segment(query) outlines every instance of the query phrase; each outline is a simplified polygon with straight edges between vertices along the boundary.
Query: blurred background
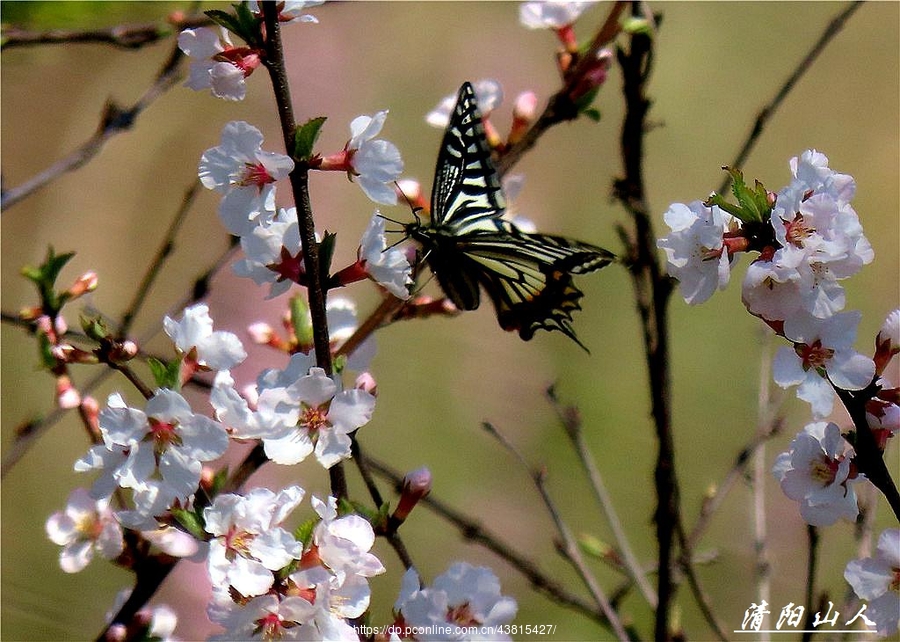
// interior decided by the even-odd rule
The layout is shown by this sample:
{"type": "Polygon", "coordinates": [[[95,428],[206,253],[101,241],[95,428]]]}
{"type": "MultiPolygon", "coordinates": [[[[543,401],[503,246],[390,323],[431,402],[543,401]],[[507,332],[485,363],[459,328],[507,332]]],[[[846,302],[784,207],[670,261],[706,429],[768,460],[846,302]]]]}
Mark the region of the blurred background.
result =
{"type": "MultiPolygon", "coordinates": [[[[550,491],[572,531],[612,541],[544,392],[550,384],[582,413],[586,434],[637,554],[649,568],[655,562],[653,469],[655,453],[640,332],[630,281],[622,268],[615,266],[577,280],[585,295],[574,325],[589,355],[560,334],[540,333],[529,343],[499,329],[490,305],[455,318],[402,322],[380,332],[372,369],[380,392],[374,420],[358,434],[364,449],[405,472],[426,464],[434,474],[434,494],[472,516],[575,593],[587,593],[554,548],[555,529],[522,467],[479,426],[492,422],[548,475],[550,491]]],[[[292,24],[283,29],[296,120],[328,116],[318,147],[325,154],[343,148],[354,116],[390,109],[382,136],[400,147],[408,175],[429,191],[441,132],[425,125],[424,115],[463,81],[492,77],[502,83],[507,99],[492,117],[500,132],[508,129],[512,102],[519,91],[534,90],[542,102],[558,87],[553,33],[520,27],[517,2],[375,2],[327,4],[311,10],[321,24],[292,24]]],[[[198,160],[229,120],[247,120],[264,132],[267,150],[283,151],[267,74],[262,69],[248,79],[248,99],[235,104],[177,86],[149,106],[131,132],[110,139],[97,158],[2,213],[2,310],[10,313],[37,301],[19,269],[42,262],[48,247],[78,253],[62,273],[61,285],[87,270],[97,270],[101,285],[86,302],[115,320],[121,316],[195,175],[198,160]]],[[[645,173],[657,236],[667,234],[661,217],[670,203],[702,199],[717,187],[760,111],[844,4],[831,3],[665,3],[650,5],[664,15],[654,55],[645,173]]],[[[855,204],[877,259],[847,283],[848,309],[863,310],[857,349],[868,353],[886,314],[898,305],[899,4],[871,2],[860,9],[787,98],[742,170],[775,191],[790,180],[788,160],[811,147],[827,154],[831,167],[857,178],[855,204]]],[[[58,548],[45,538],[44,523],[74,488],[92,483],[71,468],[89,444],[74,412],[52,426],[2,480],[2,638],[30,640],[93,639],[118,590],[131,586],[131,575],[98,559],[76,576],[59,570],[58,548]]],[[[670,305],[674,424],[683,511],[691,528],[705,493],[721,481],[756,430],[760,366],[772,351],[765,333],[739,302],[744,265],[737,268],[730,287],[694,309],[675,296],[670,305]]],[[[174,43],[170,39],[135,51],[83,44],[8,49],[2,60],[3,186],[16,187],[90,138],[107,99],[130,105],[148,88],[174,43]]],[[[540,229],[621,251],[614,225],[630,221],[610,197],[612,180],[621,172],[617,141],[623,112],[620,76],[615,66],[596,103],[603,120],[558,125],[514,170],[527,178],[516,205],[540,229]]],[[[401,531],[413,557],[428,582],[458,559],[491,566],[519,605],[518,624],[557,624],[555,640],[603,639],[607,631],[532,592],[526,579],[486,550],[469,544],[427,509],[418,508],[401,531]]],[[[720,620],[734,630],[757,595],[753,580],[752,495],[739,483],[713,521],[697,552],[714,557],[699,573],[720,620]]],[[[205,191],[197,198],[174,249],[131,332],[149,349],[168,354],[160,322],[229,244],[217,217],[218,195],[205,191]]],[[[53,378],[39,369],[35,342],[20,328],[2,325],[2,447],[7,454],[17,426],[53,411],[53,378]]],[[[188,3],[1,3],[3,23],[36,30],[89,28],[164,19],[188,3]]],[[[804,600],[806,526],[769,476],[767,505],[773,575],[772,610],[804,600]]],[[[319,231],[338,231],[336,267],[351,262],[374,205],[339,173],[314,174],[311,194],[319,231]]],[[[264,302],[265,291],[233,276],[228,266],[213,278],[208,302],[218,329],[232,330],[249,343],[245,327],[256,320],[278,325],[287,298],[264,302]]],[[[157,597],[180,614],[176,636],[187,641],[208,635],[203,567],[183,562],[157,597]]],[[[851,523],[823,529],[820,586],[838,604],[844,597],[843,566],[855,553],[851,523]]],[[[313,460],[293,467],[266,466],[250,480],[250,486],[299,484],[320,496],[328,493],[327,476],[313,460]]],[[[388,623],[403,568],[381,541],[376,551],[390,571],[372,581],[372,623],[388,623]]],[[[785,431],[766,448],[770,463],[809,419],[808,406],[787,393],[785,431]]],[[[283,366],[285,358],[272,350],[249,346],[250,358],[233,373],[239,384],[250,383],[261,368],[283,366]]],[[[712,637],[686,587],[681,587],[676,614],[693,640],[712,637]]],[[[638,595],[626,598],[621,613],[649,639],[653,619],[638,595]]],[[[583,41],[601,24],[611,5],[602,2],[585,13],[575,28],[583,41]]],[[[379,299],[367,283],[346,290],[364,316],[379,299]]],[[[125,380],[112,376],[93,395],[102,402],[115,389],[140,406],[125,380]]],[[[592,562],[607,591],[618,585],[622,577],[592,562]]],[[[364,501],[363,485],[350,465],[351,494],[364,501]]],[[[406,205],[381,210],[396,220],[410,220],[406,205]]],[[[95,374],[84,366],[74,371],[79,384],[95,374]]],[[[878,525],[891,525],[889,510],[881,503],[878,525]]],[[[77,328],[77,309],[68,310],[68,322],[77,328]]],[[[897,473],[897,444],[888,452],[897,473]]],[[[207,409],[196,394],[195,411],[207,409]]],[[[289,205],[286,185],[278,196],[289,205]]]]}

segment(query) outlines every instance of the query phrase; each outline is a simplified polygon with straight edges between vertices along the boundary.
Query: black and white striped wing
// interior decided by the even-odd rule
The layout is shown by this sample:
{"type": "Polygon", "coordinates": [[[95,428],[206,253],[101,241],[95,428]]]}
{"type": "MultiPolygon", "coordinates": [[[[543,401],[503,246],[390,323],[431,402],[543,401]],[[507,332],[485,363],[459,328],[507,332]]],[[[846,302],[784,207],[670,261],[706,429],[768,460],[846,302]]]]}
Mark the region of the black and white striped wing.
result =
{"type": "Polygon", "coordinates": [[[614,256],[601,248],[556,236],[525,233],[511,228],[506,232],[474,234],[459,239],[460,261],[464,279],[468,282],[477,282],[485,289],[494,304],[499,323],[507,331],[517,330],[522,339],[529,340],[537,329],[559,330],[581,345],[571,325],[573,312],[581,308],[579,301],[584,294],[573,284],[572,275],[588,273],[600,269],[614,260],[614,256]]]}
{"type": "Polygon", "coordinates": [[[477,231],[488,231],[497,228],[491,221],[500,217],[505,209],[505,203],[498,175],[493,165],[473,87],[467,81],[460,88],[456,105],[445,133],[438,156],[431,200],[431,225],[452,228],[455,234],[461,235],[477,231]]]}

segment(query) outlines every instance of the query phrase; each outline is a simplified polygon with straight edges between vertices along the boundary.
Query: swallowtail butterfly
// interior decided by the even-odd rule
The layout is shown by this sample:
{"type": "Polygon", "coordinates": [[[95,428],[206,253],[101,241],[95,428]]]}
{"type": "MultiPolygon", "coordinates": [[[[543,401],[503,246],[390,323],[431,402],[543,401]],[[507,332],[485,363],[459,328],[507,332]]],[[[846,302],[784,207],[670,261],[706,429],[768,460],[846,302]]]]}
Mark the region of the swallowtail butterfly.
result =
{"type": "Polygon", "coordinates": [[[479,306],[482,287],[493,302],[500,326],[507,331],[517,330],[522,339],[530,340],[537,329],[559,330],[583,347],[571,327],[572,313],[581,308],[579,301],[584,294],[572,283],[572,276],[598,270],[614,260],[613,254],[601,248],[562,237],[524,232],[502,217],[506,206],[498,174],[493,164],[472,85],[466,81],[462,86],[439,152],[431,197],[430,223],[425,225],[419,219],[404,226],[406,235],[422,245],[425,259],[447,297],[461,310],[473,310],[479,306]]]}

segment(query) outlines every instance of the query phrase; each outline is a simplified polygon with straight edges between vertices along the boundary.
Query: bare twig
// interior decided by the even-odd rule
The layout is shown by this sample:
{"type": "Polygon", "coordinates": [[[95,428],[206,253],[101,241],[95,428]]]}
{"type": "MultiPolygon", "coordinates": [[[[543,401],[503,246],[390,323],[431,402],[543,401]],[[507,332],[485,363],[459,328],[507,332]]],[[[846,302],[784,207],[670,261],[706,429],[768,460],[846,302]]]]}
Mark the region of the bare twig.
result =
{"type": "Polygon", "coordinates": [[[564,407],[556,396],[555,391],[552,387],[547,390],[547,395],[557,414],[559,420],[571,442],[586,473],[597,502],[611,528],[623,560],[623,567],[640,591],[648,605],[654,610],[657,605],[657,596],[647,580],[644,570],[633,551],[606,487],[593,455],[584,440],[581,419],[576,407],[564,407]]]}
{"type": "MultiPolygon", "coordinates": [[[[770,102],[760,111],[746,140],[730,166],[737,168],[742,167],[763,131],[769,120],[799,80],[812,65],[819,55],[841,30],[846,22],[862,5],[862,1],[854,1],[841,11],[829,24],[802,61],[798,64],[770,102]]],[[[723,194],[731,183],[731,175],[727,173],[717,192],[723,194]]]]}
{"type": "MultiPolygon", "coordinates": [[[[765,503],[765,483],[768,475],[765,442],[761,441],[753,456],[752,483],[754,538],[754,550],[756,558],[755,571],[757,591],[756,596],[761,600],[769,602],[771,598],[771,567],[768,557],[768,548],[765,503]]],[[[771,349],[773,334],[765,330],[766,336],[763,351],[761,349],[758,384],[758,423],[757,434],[765,434],[771,431],[769,420],[771,414],[770,383],[771,379],[770,365],[771,361],[771,349]]],[[[768,634],[764,634],[763,640],[768,640],[768,634]]]]}
{"type": "Polygon", "coordinates": [[[530,466],[523,455],[515,445],[492,424],[485,422],[482,426],[511,453],[528,473],[536,487],[561,539],[557,544],[557,548],[561,554],[570,564],[585,585],[598,606],[605,615],[609,626],[620,640],[627,641],[629,637],[609,599],[586,564],[574,536],[562,517],[546,486],[546,470],[536,469],[530,466]]]}
{"type": "MultiPolygon", "coordinates": [[[[607,621],[604,613],[599,608],[570,592],[568,588],[540,570],[530,558],[512,549],[478,522],[440,500],[433,493],[420,500],[420,504],[425,505],[456,528],[465,539],[483,546],[500,557],[530,581],[534,589],[550,597],[555,603],[579,612],[597,622],[605,625],[607,621]]],[[[370,466],[375,473],[390,481],[399,493],[404,477],[385,463],[370,456],[368,460],[370,466]]]]}
{"type": "Polygon", "coordinates": [[[143,95],[130,107],[122,107],[109,100],[105,106],[96,132],[83,144],[69,155],[20,185],[5,191],[0,196],[0,208],[7,209],[69,171],[73,171],[83,166],[98,154],[109,139],[120,133],[131,129],[139,115],[162,94],[174,85],[181,77],[181,62],[184,56],[178,47],[174,46],[168,58],[158,73],[153,83],[143,95]]]}
{"type": "Polygon", "coordinates": [[[200,184],[196,179],[183,195],[181,205],[175,215],[156,254],[147,269],[144,276],[124,314],[117,330],[120,336],[126,336],[133,321],[140,310],[146,297],[164,262],[174,249],[174,243],[181,226],[185,220],[198,191],[200,184]]]}
{"type": "Polygon", "coordinates": [[[183,29],[212,25],[212,21],[207,16],[194,16],[180,17],[172,14],[165,22],[153,22],[118,25],[105,28],[84,30],[58,29],[46,31],[29,31],[12,26],[3,30],[0,48],[4,50],[19,47],[45,45],[87,43],[94,44],[108,44],[118,48],[137,49],[170,37],[183,29]]]}

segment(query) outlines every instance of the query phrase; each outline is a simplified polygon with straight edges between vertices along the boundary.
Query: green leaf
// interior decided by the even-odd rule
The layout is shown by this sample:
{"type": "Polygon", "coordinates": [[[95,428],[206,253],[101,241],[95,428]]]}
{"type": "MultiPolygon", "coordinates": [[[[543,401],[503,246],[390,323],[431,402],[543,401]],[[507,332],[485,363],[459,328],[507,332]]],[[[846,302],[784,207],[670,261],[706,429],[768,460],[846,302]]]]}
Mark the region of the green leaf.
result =
{"type": "Polygon", "coordinates": [[[263,48],[264,44],[262,36],[261,26],[262,20],[255,15],[251,11],[247,2],[232,5],[235,10],[235,13],[240,30],[236,32],[250,47],[263,48]]]}
{"type": "Polygon", "coordinates": [[[602,559],[609,555],[612,551],[610,545],[594,535],[586,534],[581,534],[578,539],[579,548],[586,554],[598,559],[602,559]]]}
{"type": "Polygon", "coordinates": [[[317,517],[308,520],[300,525],[294,530],[293,535],[295,539],[303,544],[304,549],[308,547],[312,540],[313,532],[320,519],[317,517]]]}
{"type": "Polygon", "coordinates": [[[110,337],[110,333],[106,323],[100,316],[92,317],[83,314],[80,318],[81,326],[86,335],[93,340],[99,342],[106,340],[110,337]]]}
{"type": "Polygon", "coordinates": [[[651,24],[646,18],[636,17],[628,17],[622,23],[622,31],[628,34],[635,35],[639,34],[652,37],[654,34],[651,24]]]}
{"type": "Polygon", "coordinates": [[[598,123],[601,119],[601,113],[598,109],[594,108],[589,108],[581,111],[581,114],[587,117],[593,121],[598,123]]]}
{"type": "Polygon", "coordinates": [[[599,120],[599,110],[591,107],[591,106],[599,91],[600,85],[592,88],[576,99],[575,104],[576,109],[579,114],[584,114],[596,121],[599,120]],[[591,111],[596,112],[593,116],[587,113],[591,111]]]}
{"type": "Polygon", "coordinates": [[[302,124],[297,126],[294,133],[294,142],[293,157],[300,161],[308,161],[313,157],[314,147],[323,126],[327,117],[321,116],[309,120],[302,124]]]}
{"type": "Polygon", "coordinates": [[[228,479],[229,471],[228,467],[226,466],[215,472],[208,493],[210,497],[214,497],[218,495],[228,479]]]}
{"type": "Polygon", "coordinates": [[[331,233],[326,231],[322,240],[318,246],[318,265],[323,284],[327,284],[336,242],[336,233],[331,233]]]}
{"type": "Polygon", "coordinates": [[[745,182],[741,171],[727,166],[723,167],[732,177],[732,193],[737,201],[737,205],[727,202],[723,196],[713,193],[703,204],[709,207],[714,205],[733,215],[744,223],[763,222],[768,221],[771,216],[772,205],[770,201],[769,194],[764,185],[757,180],[752,189],[745,182]]]}
{"type": "Polygon", "coordinates": [[[180,390],[181,386],[180,375],[180,368],[183,357],[180,356],[167,363],[152,357],[148,358],[147,362],[158,388],[167,388],[176,391],[180,390]]]}
{"type": "Polygon", "coordinates": [[[208,10],[203,13],[206,15],[217,24],[225,28],[230,32],[237,34],[240,29],[240,24],[235,16],[221,10],[208,10]]]}
{"type": "Polygon", "coordinates": [[[175,520],[189,533],[199,540],[204,542],[207,538],[207,534],[205,531],[205,523],[201,514],[181,508],[171,508],[170,511],[175,520]]]}
{"type": "Polygon", "coordinates": [[[38,345],[39,357],[41,362],[41,366],[46,369],[51,370],[58,364],[52,352],[53,345],[45,333],[41,333],[37,335],[38,341],[38,345]]]}
{"type": "Polygon", "coordinates": [[[352,502],[345,498],[340,498],[338,502],[337,511],[339,516],[343,516],[351,514],[358,513],[357,508],[352,502]]]}
{"type": "Polygon", "coordinates": [[[63,267],[75,256],[74,252],[65,253],[57,256],[52,246],[48,246],[48,251],[44,262],[38,267],[25,266],[21,270],[21,274],[37,285],[43,311],[51,316],[57,315],[68,297],[64,294],[58,293],[55,289],[56,281],[63,267]]]}

